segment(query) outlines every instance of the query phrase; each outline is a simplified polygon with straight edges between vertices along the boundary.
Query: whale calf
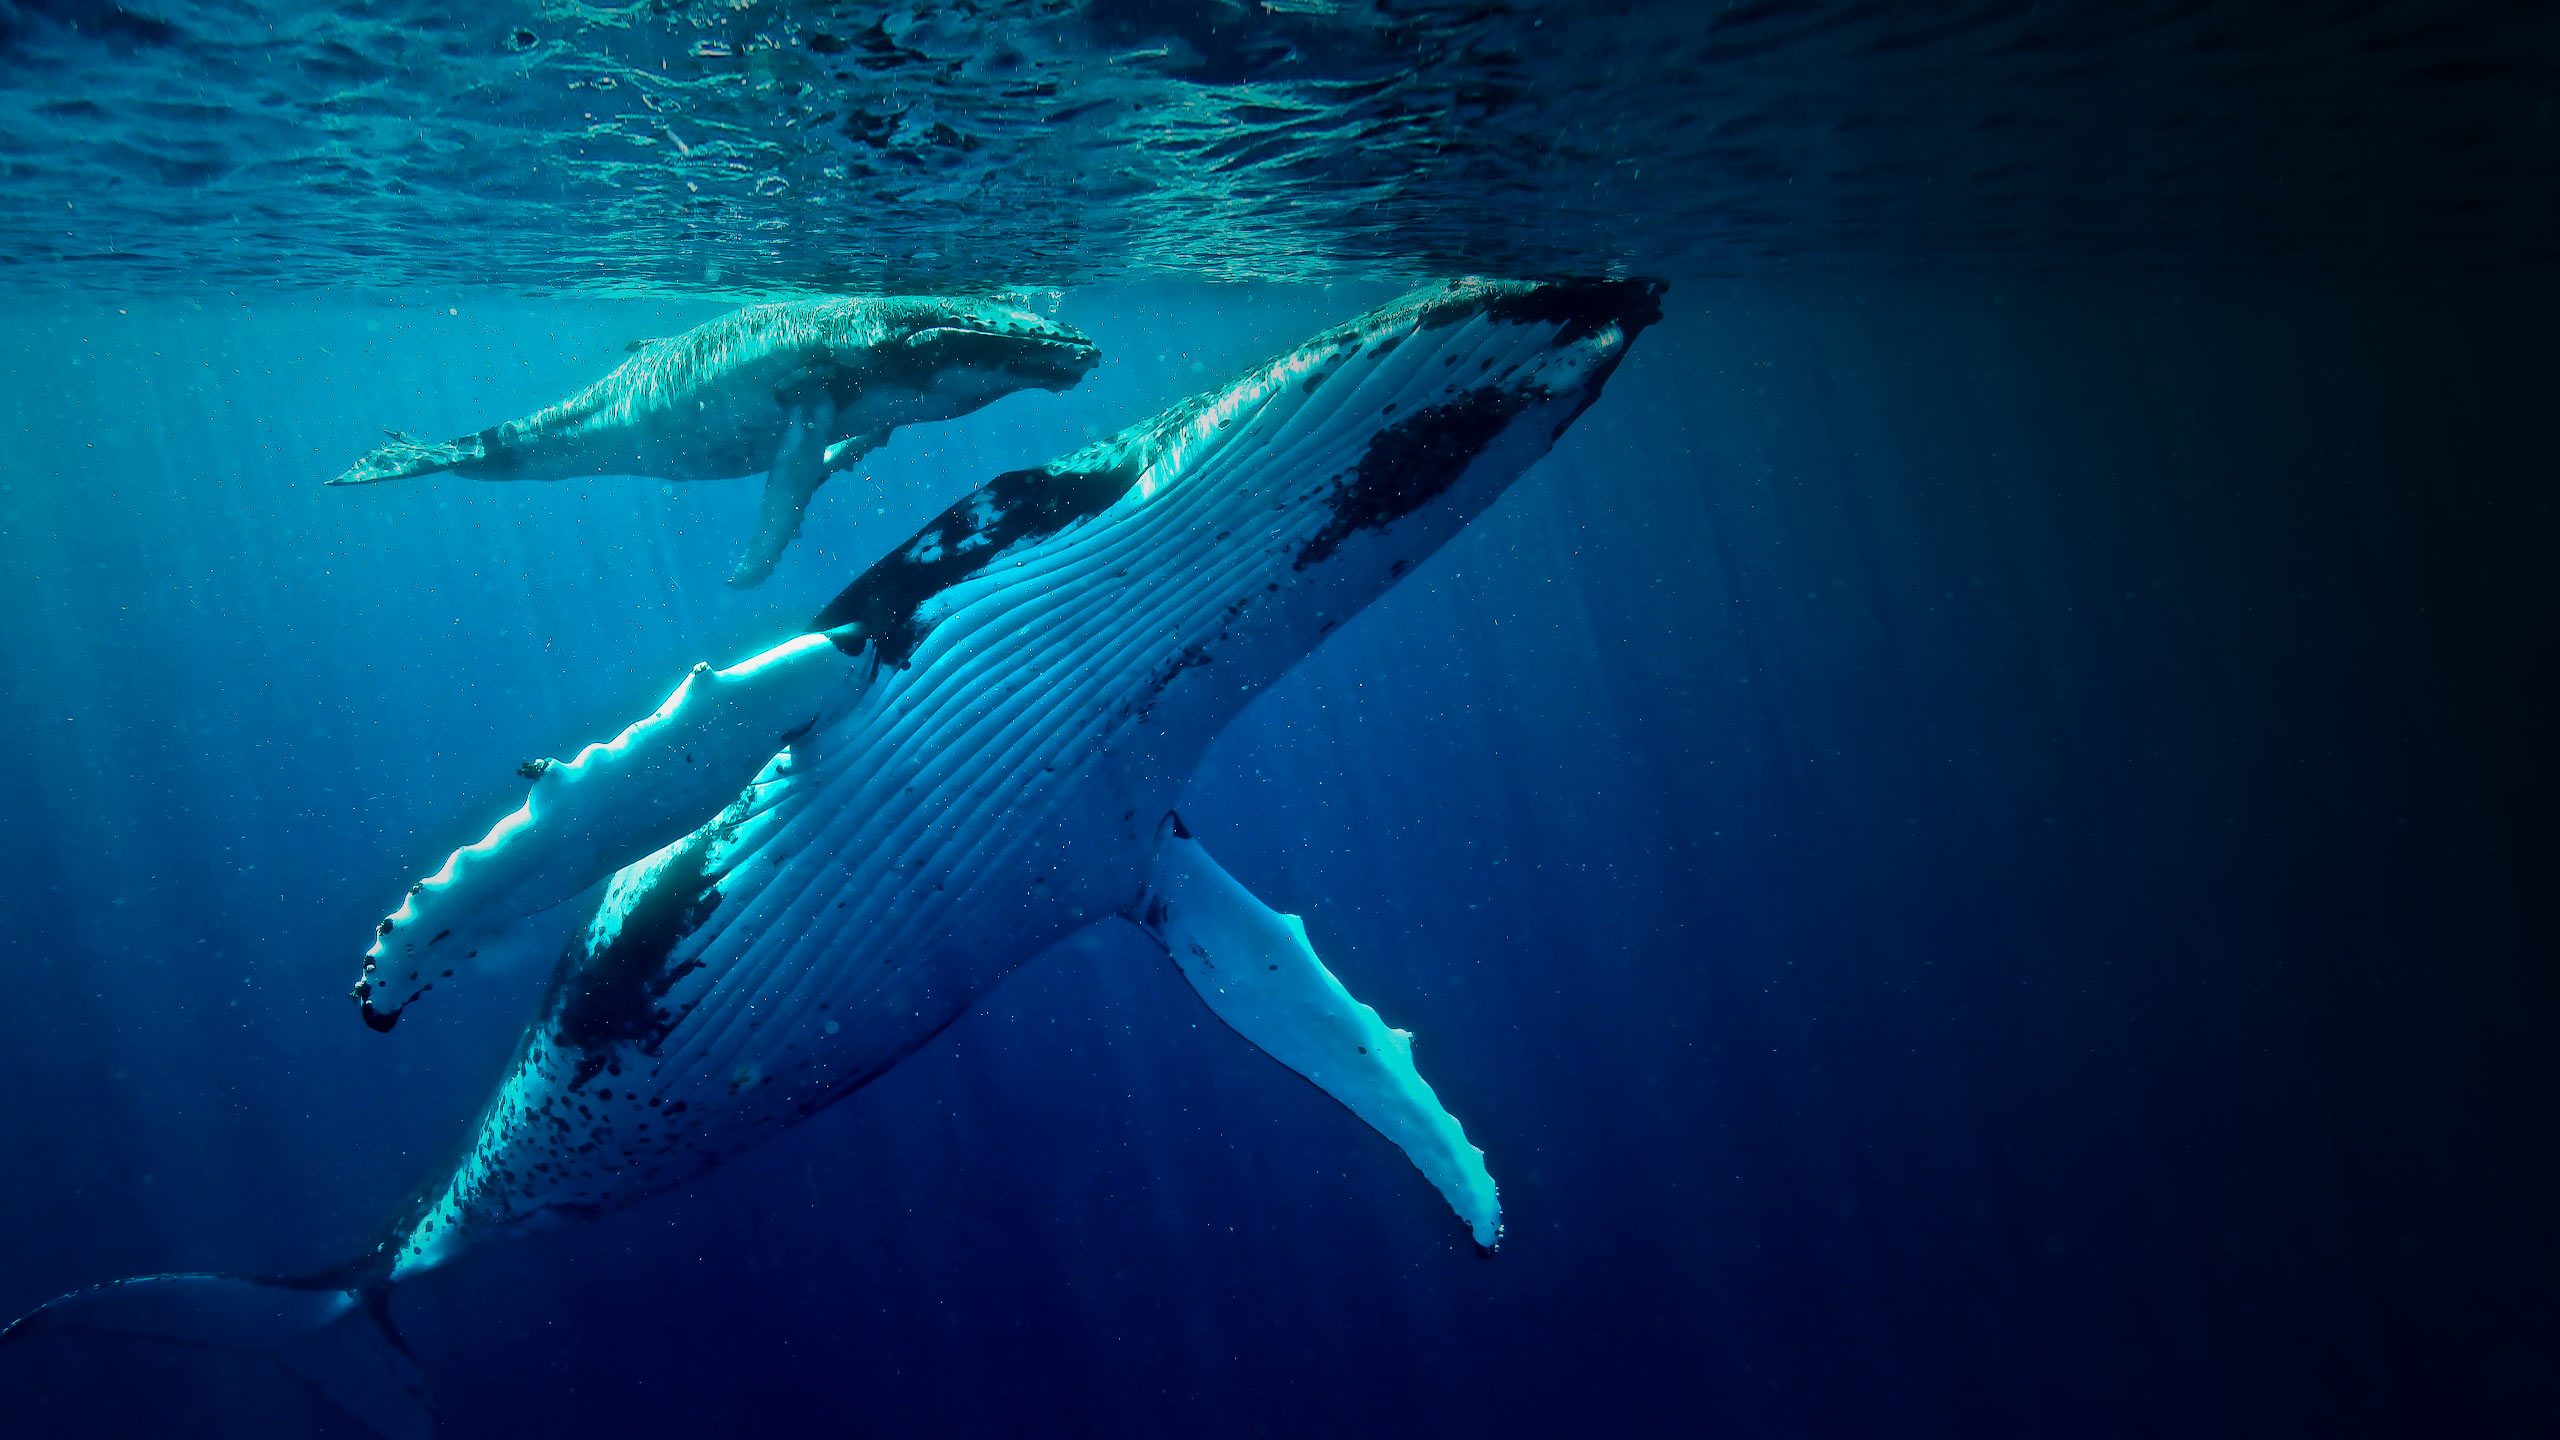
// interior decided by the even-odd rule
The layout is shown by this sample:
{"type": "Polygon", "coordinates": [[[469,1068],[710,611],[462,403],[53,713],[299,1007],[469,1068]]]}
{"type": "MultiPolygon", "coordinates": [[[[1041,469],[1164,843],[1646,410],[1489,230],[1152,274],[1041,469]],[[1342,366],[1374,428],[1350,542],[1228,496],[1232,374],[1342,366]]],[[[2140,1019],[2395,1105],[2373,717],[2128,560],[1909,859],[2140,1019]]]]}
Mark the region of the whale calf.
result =
{"type": "Polygon", "coordinates": [[[1157,944],[1216,1017],[1399,1146],[1487,1253],[1501,1238],[1500,1198],[1483,1156],[1416,1069],[1410,1038],[1351,995],[1321,961],[1305,924],[1260,902],[1193,839],[1174,806],[1210,743],[1250,700],[1486,508],[1590,406],[1660,305],[1655,282],[1515,283],[1473,280],[1434,285],[1323,334],[1213,390],[1047,466],[996,476],[867,570],[791,639],[728,667],[697,666],[653,713],[567,761],[535,765],[525,804],[447,860],[379,924],[353,992],[366,1023],[388,1031],[468,957],[538,912],[584,896],[582,919],[462,1157],[354,1259],[311,1276],[148,1276],[62,1296],[0,1332],[0,1346],[74,1328],[269,1349],[359,1315],[376,1362],[320,1377],[331,1395],[384,1433],[429,1433],[422,1386],[389,1321],[391,1288],[494,1237],[593,1216],[679,1184],[815,1114],[915,1052],[1017,965],[1090,926],[1131,926],[1157,944]]]}
{"type": "Polygon", "coordinates": [[[758,531],[728,580],[742,589],[762,584],[799,530],[808,501],[829,476],[876,448],[900,425],[955,418],[1023,388],[1063,391],[1079,383],[1098,361],[1098,351],[1084,335],[1004,301],[963,297],[891,296],[810,299],[748,306],[669,339],[639,342],[630,358],[597,382],[545,410],[443,443],[426,442],[398,433],[327,484],[361,485],[446,470],[480,480],[550,480],[610,473],[689,481],[766,473],[758,531]]]}

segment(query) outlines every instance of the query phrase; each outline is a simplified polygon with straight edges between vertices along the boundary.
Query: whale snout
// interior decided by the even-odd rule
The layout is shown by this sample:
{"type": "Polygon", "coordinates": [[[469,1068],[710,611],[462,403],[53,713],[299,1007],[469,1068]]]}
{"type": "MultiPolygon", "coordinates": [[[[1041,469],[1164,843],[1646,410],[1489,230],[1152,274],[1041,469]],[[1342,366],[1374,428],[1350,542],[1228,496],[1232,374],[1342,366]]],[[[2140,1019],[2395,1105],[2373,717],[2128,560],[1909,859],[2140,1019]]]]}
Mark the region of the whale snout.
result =
{"type": "Polygon", "coordinates": [[[958,317],[912,334],[907,343],[928,357],[936,368],[994,372],[1022,385],[1056,391],[1068,390],[1082,381],[1100,361],[1099,348],[1081,332],[1025,312],[1001,311],[958,317]]]}
{"type": "Polygon", "coordinates": [[[1071,388],[1082,381],[1100,363],[1100,351],[1093,343],[1079,335],[1068,335],[1016,341],[1022,346],[1022,354],[1006,366],[1008,370],[1044,388],[1061,391],[1071,388]]]}

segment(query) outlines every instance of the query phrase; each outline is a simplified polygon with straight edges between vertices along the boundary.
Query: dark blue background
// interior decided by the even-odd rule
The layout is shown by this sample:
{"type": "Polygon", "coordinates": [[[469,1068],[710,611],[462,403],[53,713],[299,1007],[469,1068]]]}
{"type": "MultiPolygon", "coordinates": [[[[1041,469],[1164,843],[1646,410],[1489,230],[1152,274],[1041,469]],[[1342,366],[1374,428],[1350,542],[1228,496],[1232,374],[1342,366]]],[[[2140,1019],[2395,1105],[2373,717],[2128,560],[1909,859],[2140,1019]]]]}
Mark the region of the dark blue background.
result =
{"type": "MultiPolygon", "coordinates": [[[[1392,1147],[1218,1026],[1145,946],[1121,936],[1045,957],[887,1079],[737,1166],[602,1223],[480,1252],[396,1298],[457,1435],[1703,1433],[1742,1435],[2532,1434],[2558,1427],[2551,894],[2554,295],[2484,283],[2148,281],[2124,284],[1685,284],[1599,404],[1499,507],[1258,703],[1215,749],[1183,811],[1230,870],[1306,923],[1332,968],[1397,1025],[1502,1182],[1510,1238],[1489,1264],[1392,1147]]],[[[310,1268],[343,1257],[462,1141],[538,982],[490,976],[389,1038],[366,1034],[341,996],[381,907],[513,801],[512,765],[610,733],[682,673],[773,639],[960,490],[1134,418],[1378,297],[1377,292],[1123,288],[1064,297],[1111,358],[1088,387],[908,435],[832,486],[774,584],[741,598],[717,583],[750,524],[752,484],[319,487],[384,426],[452,434],[540,404],[708,308],[421,295],[400,307],[238,293],[162,303],[26,302],[0,356],[0,755],[0,1312],[122,1273],[310,1268]]],[[[57,1338],[0,1356],[11,1433],[354,1433],[263,1362],[57,1338]]]]}

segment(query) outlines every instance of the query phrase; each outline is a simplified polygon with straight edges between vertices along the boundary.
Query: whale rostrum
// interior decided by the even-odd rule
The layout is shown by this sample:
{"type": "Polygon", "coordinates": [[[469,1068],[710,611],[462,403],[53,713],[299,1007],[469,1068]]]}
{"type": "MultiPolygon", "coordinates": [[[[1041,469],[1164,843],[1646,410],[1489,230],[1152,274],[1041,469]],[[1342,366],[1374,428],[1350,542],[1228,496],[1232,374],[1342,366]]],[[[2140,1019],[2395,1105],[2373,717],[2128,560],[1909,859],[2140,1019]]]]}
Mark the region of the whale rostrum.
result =
{"type": "MultiPolygon", "coordinates": [[[[567,761],[531,765],[528,798],[480,841],[453,854],[381,922],[353,993],[368,1024],[387,1031],[473,952],[573,900],[579,919],[510,1066],[462,1154],[364,1254],[322,1275],[277,1282],[265,1311],[246,1281],[94,1287],[35,1312],[0,1340],[52,1325],[169,1334],[242,1309],[269,1331],[305,1316],[368,1313],[388,1337],[387,1289],[494,1236],[594,1215],[679,1184],[815,1114],[911,1055],[1015,967],[1090,926],[1131,927],[1163,950],[1213,1015],[1402,1148],[1487,1254],[1501,1237],[1501,1203],[1483,1155],[1416,1069],[1412,1038],[1355,998],[1318,956],[1324,930],[1267,906],[1209,856],[1174,808],[1211,741],[1254,697],[1496,500],[1596,400],[1638,333],[1660,317],[1658,283],[1463,281],[1421,289],[1049,466],[1001,475],[960,500],[857,578],[796,637],[722,669],[698,665],[651,715],[567,761]],[[345,1294],[335,1310],[307,1299],[313,1289],[345,1294]]],[[[384,1393],[415,1390],[405,1368],[384,1393]]]]}
{"type": "Polygon", "coordinates": [[[884,443],[897,426],[958,417],[1023,388],[1063,391],[1080,382],[1100,358],[1086,337],[1005,300],[967,297],[891,296],[818,298],[747,306],[672,338],[634,343],[632,356],[596,383],[534,414],[438,444],[391,431],[391,442],[362,457],[328,484],[357,485],[443,471],[483,480],[549,480],[614,473],[687,481],[766,473],[757,533],[728,580],[742,589],[763,583],[800,529],[807,505],[824,480],[884,443]]]}

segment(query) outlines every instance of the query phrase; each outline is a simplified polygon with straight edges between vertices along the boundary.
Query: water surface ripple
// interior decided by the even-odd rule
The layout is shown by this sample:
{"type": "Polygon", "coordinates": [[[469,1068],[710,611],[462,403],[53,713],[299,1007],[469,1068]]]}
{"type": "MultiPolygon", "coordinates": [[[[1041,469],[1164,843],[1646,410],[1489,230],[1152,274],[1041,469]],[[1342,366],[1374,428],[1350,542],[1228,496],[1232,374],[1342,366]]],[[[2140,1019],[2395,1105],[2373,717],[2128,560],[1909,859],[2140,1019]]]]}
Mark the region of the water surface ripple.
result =
{"type": "Polygon", "coordinates": [[[880,5],[735,0],[449,5],[410,0],[316,6],[237,0],[0,0],[0,285],[109,287],[222,282],[386,286],[489,280],[534,289],[641,290],[1089,281],[1152,274],[1301,279],[1446,271],[1748,273],[1778,269],[2054,269],[2534,264],[2560,252],[2559,8],[2371,3],[1560,4],[1362,0],[978,0],[880,5]]]}

